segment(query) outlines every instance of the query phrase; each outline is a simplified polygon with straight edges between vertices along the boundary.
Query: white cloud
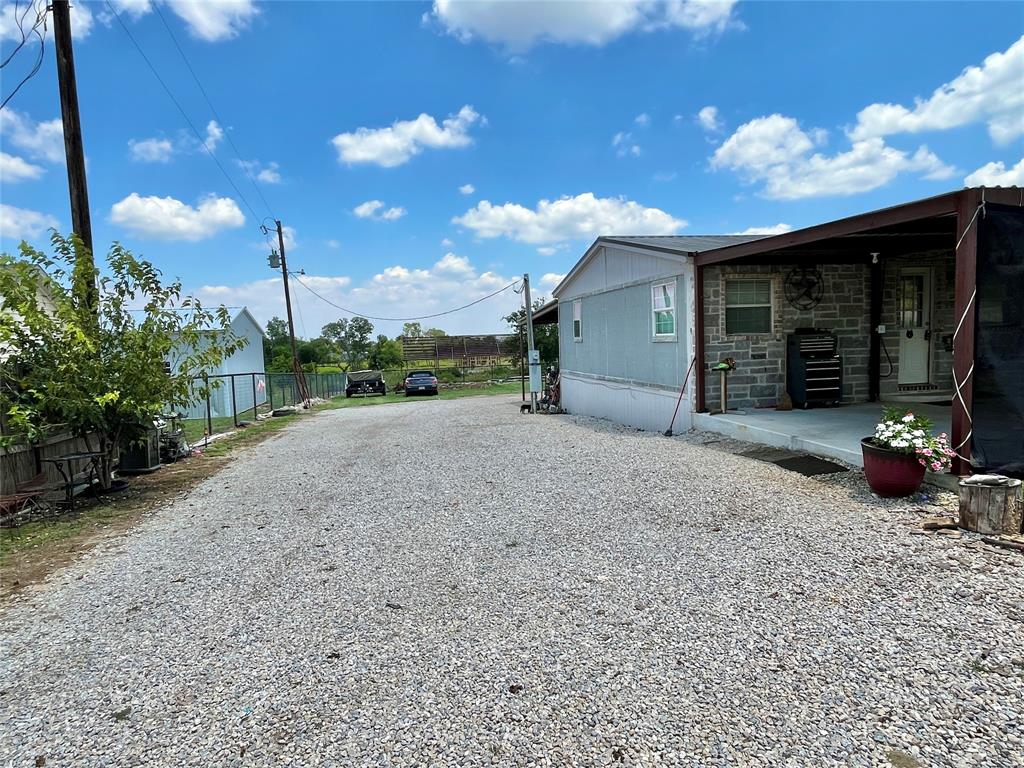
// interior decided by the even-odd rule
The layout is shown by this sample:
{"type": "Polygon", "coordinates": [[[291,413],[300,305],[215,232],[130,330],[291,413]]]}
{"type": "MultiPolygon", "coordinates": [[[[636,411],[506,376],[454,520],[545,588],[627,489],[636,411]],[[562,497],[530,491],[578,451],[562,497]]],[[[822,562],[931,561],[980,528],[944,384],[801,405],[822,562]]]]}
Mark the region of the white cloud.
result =
{"type": "Polygon", "coordinates": [[[474,270],[468,258],[449,252],[439,260],[435,264],[433,268],[436,273],[463,276],[468,276],[474,274],[474,270]]]}
{"type": "Polygon", "coordinates": [[[646,113],[641,113],[634,118],[634,122],[638,125],[642,127],[647,127],[650,123],[650,116],[646,113]]]}
{"type": "Polygon", "coordinates": [[[758,227],[751,227],[741,232],[731,233],[738,235],[775,235],[782,234],[792,231],[792,226],[785,223],[779,223],[775,225],[758,227]]]}
{"type": "Polygon", "coordinates": [[[117,12],[123,15],[127,15],[135,21],[152,11],[152,4],[151,0],[112,0],[112,4],[117,12]]]}
{"type": "Polygon", "coordinates": [[[201,199],[196,208],[171,197],[141,196],[134,192],[111,207],[110,220],[141,236],[165,240],[197,241],[211,237],[224,230],[240,227],[244,222],[244,216],[235,201],[229,198],[220,198],[211,195],[201,199]]]}
{"type": "Polygon", "coordinates": [[[224,131],[216,120],[210,120],[206,128],[206,137],[204,141],[210,152],[214,152],[224,137],[224,131]]]}
{"type": "Polygon", "coordinates": [[[28,240],[39,237],[50,228],[59,228],[59,223],[56,218],[50,215],[5,204],[0,202],[0,236],[14,240],[28,240]]]}
{"type": "Polygon", "coordinates": [[[65,158],[62,120],[58,118],[41,122],[35,122],[26,114],[6,108],[0,112],[0,133],[5,141],[27,153],[33,159],[56,163],[63,163],[65,158]]]}
{"type": "MultiPolygon", "coordinates": [[[[366,314],[394,317],[416,316],[447,310],[485,296],[512,282],[514,278],[489,271],[481,271],[466,257],[450,253],[428,267],[395,264],[387,267],[367,279],[357,282],[346,275],[300,275],[292,284],[291,298],[297,307],[307,336],[319,335],[320,327],[346,314],[308,292],[303,283],[335,304],[366,314]]],[[[258,320],[264,323],[273,316],[285,317],[280,279],[275,276],[266,279],[240,284],[203,285],[193,291],[205,303],[248,306],[258,320]]],[[[500,319],[521,305],[521,297],[508,290],[467,310],[423,323],[442,328],[450,333],[472,333],[507,332],[509,327],[500,319]]],[[[372,321],[376,332],[394,336],[401,332],[402,322],[372,321]]]]}
{"type": "Polygon", "coordinates": [[[446,237],[441,240],[441,246],[446,248],[450,248],[454,245],[453,241],[446,237]]]}
{"type": "Polygon", "coordinates": [[[239,160],[235,162],[248,174],[258,181],[268,184],[279,184],[282,180],[278,163],[273,161],[262,163],[257,160],[239,160]]]}
{"type": "Polygon", "coordinates": [[[724,30],[732,21],[733,0],[618,0],[614,3],[603,0],[577,0],[573,2],[540,2],[533,0],[522,2],[506,2],[502,0],[435,0],[429,19],[435,21],[447,32],[463,42],[479,39],[502,46],[512,51],[523,51],[538,43],[578,44],[599,46],[632,32],[645,32],[672,27],[688,29],[700,34],[724,30]]]}
{"type": "Polygon", "coordinates": [[[697,120],[701,127],[710,132],[717,132],[721,130],[723,126],[718,111],[717,107],[709,105],[702,108],[697,114],[697,120]]]}
{"type": "Polygon", "coordinates": [[[391,126],[373,129],[360,126],[356,131],[338,134],[331,140],[338,153],[339,162],[354,164],[365,163],[374,164],[384,167],[394,167],[403,164],[426,148],[445,149],[465,147],[473,142],[468,132],[471,126],[484,120],[471,106],[465,105],[454,115],[447,117],[439,126],[434,117],[423,113],[413,120],[396,120],[391,126]]]}
{"type": "Polygon", "coordinates": [[[331,249],[336,249],[340,248],[341,244],[337,239],[328,239],[326,242],[327,247],[331,249]]]}
{"type": "Polygon", "coordinates": [[[538,283],[541,288],[545,288],[549,291],[558,285],[564,279],[566,275],[557,273],[550,272],[542,275],[538,283]]]}
{"type": "Polygon", "coordinates": [[[496,206],[485,200],[452,221],[474,231],[481,238],[492,238],[503,236],[523,242],[535,244],[552,243],[572,239],[589,239],[601,234],[627,234],[640,233],[648,235],[674,234],[687,225],[686,221],[678,219],[659,209],[647,207],[624,198],[598,198],[592,193],[588,192],[572,197],[565,196],[554,201],[540,200],[534,210],[512,202],[496,206]]]}
{"type": "Polygon", "coordinates": [[[821,141],[823,137],[820,132],[805,133],[793,118],[775,114],[757,118],[741,126],[715,152],[711,159],[712,169],[728,168],[738,173],[748,181],[763,183],[763,195],[776,199],[791,199],[835,195],[850,195],[884,186],[901,173],[919,173],[925,178],[934,180],[949,178],[956,172],[922,145],[913,154],[887,146],[880,137],[853,142],[850,150],[829,156],[819,153],[811,154],[816,140],[821,141]]]}
{"type": "Polygon", "coordinates": [[[558,250],[558,248],[554,246],[541,246],[536,249],[539,254],[545,256],[550,256],[555,254],[558,250]]]}
{"type": "Polygon", "coordinates": [[[166,0],[173,12],[186,22],[192,36],[205,41],[212,42],[229,39],[238,35],[240,31],[246,29],[259,12],[253,0],[204,0],[200,2],[193,0],[166,0]]]}
{"type": "Polygon", "coordinates": [[[386,207],[384,202],[379,200],[369,200],[355,207],[352,212],[359,218],[381,221],[394,221],[406,215],[407,211],[401,207],[386,207]]]}
{"type": "Polygon", "coordinates": [[[980,66],[970,66],[950,82],[940,85],[927,100],[917,99],[912,109],[893,103],[874,103],[860,111],[851,133],[853,140],[860,140],[902,133],[944,130],[979,121],[987,122],[990,135],[998,144],[1006,144],[1024,135],[1024,35],[1005,51],[990,54],[980,66]]]}
{"type": "Polygon", "coordinates": [[[464,195],[472,195],[475,191],[475,187],[471,183],[462,184],[458,189],[459,192],[464,195]]]}
{"type": "Polygon", "coordinates": [[[980,186],[1001,187],[1016,186],[1024,186],[1024,158],[1008,169],[1002,161],[988,163],[967,176],[964,181],[965,185],[969,187],[980,186]]]}
{"type": "Polygon", "coordinates": [[[15,183],[21,181],[38,179],[46,170],[40,166],[32,164],[19,157],[0,151],[0,180],[9,183],[15,183]]]}
{"type": "MultiPolygon", "coordinates": [[[[17,20],[21,18],[30,3],[26,0],[16,6],[14,2],[7,2],[0,9],[0,40],[12,40],[20,43],[22,34],[17,20]]],[[[90,34],[95,20],[88,6],[84,3],[75,3],[70,6],[70,17],[72,34],[75,39],[84,39],[90,34]]],[[[29,10],[21,26],[27,33],[36,21],[36,13],[29,10]]],[[[52,20],[47,25],[46,39],[52,41],[52,20]]],[[[32,40],[36,39],[33,33],[32,40]]]]}
{"type": "Polygon", "coordinates": [[[641,155],[641,148],[633,139],[632,134],[628,132],[618,132],[613,136],[611,144],[616,150],[616,154],[620,157],[631,156],[635,157],[641,155]]]}
{"type": "Polygon", "coordinates": [[[678,177],[678,173],[675,171],[658,171],[652,177],[654,181],[661,182],[669,182],[674,180],[678,177]]]}
{"type": "Polygon", "coordinates": [[[157,163],[168,163],[174,153],[174,146],[169,139],[151,138],[140,140],[128,140],[131,159],[138,162],[157,163]]]}

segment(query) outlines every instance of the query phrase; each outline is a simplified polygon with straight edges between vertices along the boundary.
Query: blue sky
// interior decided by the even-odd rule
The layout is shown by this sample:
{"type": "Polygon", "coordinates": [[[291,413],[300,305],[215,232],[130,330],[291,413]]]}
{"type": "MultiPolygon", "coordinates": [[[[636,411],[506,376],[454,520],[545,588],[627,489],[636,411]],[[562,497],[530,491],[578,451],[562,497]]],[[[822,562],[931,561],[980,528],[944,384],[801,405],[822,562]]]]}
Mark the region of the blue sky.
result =
{"type": "MultiPolygon", "coordinates": [[[[119,239],[208,301],[249,305],[260,321],[283,312],[279,277],[268,269],[259,219],[273,213],[291,228],[290,267],[306,271],[305,282],[336,303],[376,316],[420,315],[468,302],[530,271],[538,293],[546,293],[598,234],[700,234],[795,228],[975,184],[1024,184],[1024,5],[1012,3],[617,2],[511,3],[192,2],[167,0],[116,0],[113,4],[242,194],[233,190],[102,2],[79,3],[75,16],[76,58],[96,249],[119,239]],[[217,123],[155,11],[162,13],[222,118],[217,123]],[[225,137],[229,136],[271,207],[268,212],[225,137]]],[[[0,114],[2,246],[11,251],[22,237],[43,245],[47,226],[70,228],[52,47],[48,44],[42,68],[0,114]]],[[[501,331],[500,318],[519,298],[509,293],[436,323],[451,332],[501,331]]],[[[303,336],[342,314],[296,285],[303,336]]],[[[30,68],[37,49],[27,45],[3,71],[4,97],[30,68]]],[[[4,57],[13,49],[13,3],[0,5],[4,57]]],[[[401,324],[377,323],[380,330],[394,335],[401,324]]]]}

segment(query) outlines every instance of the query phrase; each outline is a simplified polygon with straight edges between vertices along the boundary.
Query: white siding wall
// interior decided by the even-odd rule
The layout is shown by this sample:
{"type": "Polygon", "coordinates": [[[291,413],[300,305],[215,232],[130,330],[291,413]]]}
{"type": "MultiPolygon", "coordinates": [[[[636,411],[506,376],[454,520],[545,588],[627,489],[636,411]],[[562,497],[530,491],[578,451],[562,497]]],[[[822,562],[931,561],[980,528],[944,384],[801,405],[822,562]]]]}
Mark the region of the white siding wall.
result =
{"type": "MultiPolygon", "coordinates": [[[[693,277],[692,263],[680,257],[603,246],[559,293],[559,327],[563,406],[571,413],[598,417],[644,429],[664,431],[668,426],[693,354],[692,315],[693,277]],[[676,285],[676,340],[654,339],[651,299],[651,285],[674,277],[676,285]],[[573,304],[576,299],[582,303],[582,341],[573,339],[573,304]]],[[[693,407],[689,397],[693,387],[692,373],[673,430],[680,431],[690,428],[693,407]]]]}

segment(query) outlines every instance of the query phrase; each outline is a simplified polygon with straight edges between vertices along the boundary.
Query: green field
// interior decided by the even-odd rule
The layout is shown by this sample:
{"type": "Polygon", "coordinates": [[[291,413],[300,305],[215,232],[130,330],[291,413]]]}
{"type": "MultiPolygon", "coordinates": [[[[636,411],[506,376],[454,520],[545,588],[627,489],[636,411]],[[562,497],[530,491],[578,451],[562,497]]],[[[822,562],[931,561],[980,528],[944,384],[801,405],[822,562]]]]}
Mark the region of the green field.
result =
{"type": "Polygon", "coordinates": [[[355,396],[351,398],[337,397],[320,407],[326,409],[354,407],[361,407],[419,400],[441,399],[445,400],[476,396],[497,395],[521,395],[522,385],[517,382],[492,385],[486,387],[441,389],[436,397],[419,396],[406,398],[404,393],[390,393],[383,397],[378,395],[368,396],[355,396]]]}

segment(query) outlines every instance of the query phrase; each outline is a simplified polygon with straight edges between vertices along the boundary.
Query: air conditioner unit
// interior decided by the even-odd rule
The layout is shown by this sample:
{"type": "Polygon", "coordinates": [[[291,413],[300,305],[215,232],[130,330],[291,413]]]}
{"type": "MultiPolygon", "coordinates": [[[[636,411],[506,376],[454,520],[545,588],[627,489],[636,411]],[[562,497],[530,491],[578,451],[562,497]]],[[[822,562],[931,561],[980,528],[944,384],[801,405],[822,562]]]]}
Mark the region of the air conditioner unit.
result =
{"type": "Polygon", "coordinates": [[[159,430],[154,427],[147,431],[141,442],[131,444],[121,452],[118,474],[143,474],[152,472],[160,468],[160,449],[159,430]]]}

